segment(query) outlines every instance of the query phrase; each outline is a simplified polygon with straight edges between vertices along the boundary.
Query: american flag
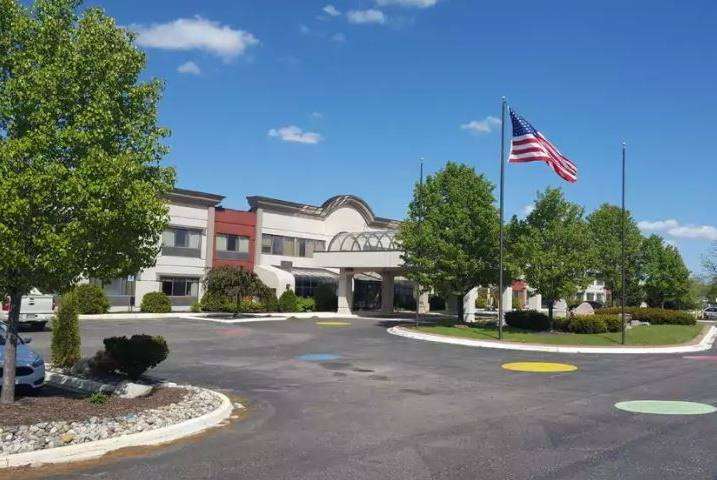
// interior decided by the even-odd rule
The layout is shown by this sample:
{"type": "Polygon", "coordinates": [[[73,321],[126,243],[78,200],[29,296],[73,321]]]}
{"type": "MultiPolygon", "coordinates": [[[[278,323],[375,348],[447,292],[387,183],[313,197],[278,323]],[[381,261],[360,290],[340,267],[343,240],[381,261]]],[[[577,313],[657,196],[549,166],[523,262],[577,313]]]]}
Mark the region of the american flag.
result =
{"type": "Polygon", "coordinates": [[[528,122],[511,108],[510,113],[513,131],[513,136],[509,163],[519,163],[537,161],[542,161],[548,164],[560,177],[569,182],[574,183],[577,179],[577,169],[576,165],[560,153],[557,148],[528,122]]]}

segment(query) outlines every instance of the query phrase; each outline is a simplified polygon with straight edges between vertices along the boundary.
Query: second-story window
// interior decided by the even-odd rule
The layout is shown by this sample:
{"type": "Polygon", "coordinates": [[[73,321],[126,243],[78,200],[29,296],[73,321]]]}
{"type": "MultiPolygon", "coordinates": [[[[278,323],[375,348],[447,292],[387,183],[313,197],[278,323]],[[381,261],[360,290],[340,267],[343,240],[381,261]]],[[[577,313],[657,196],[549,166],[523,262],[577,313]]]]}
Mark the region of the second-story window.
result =
{"type": "Polygon", "coordinates": [[[162,254],[174,256],[193,257],[201,258],[201,241],[202,233],[200,230],[178,227],[169,227],[163,232],[162,239],[162,254]]]}
{"type": "Polygon", "coordinates": [[[244,236],[221,234],[216,235],[216,254],[218,259],[248,259],[249,253],[249,238],[244,236]]]}
{"type": "Polygon", "coordinates": [[[325,250],[325,242],[321,240],[291,237],[267,234],[262,234],[262,253],[267,254],[288,256],[297,257],[313,257],[314,252],[325,250]]]}

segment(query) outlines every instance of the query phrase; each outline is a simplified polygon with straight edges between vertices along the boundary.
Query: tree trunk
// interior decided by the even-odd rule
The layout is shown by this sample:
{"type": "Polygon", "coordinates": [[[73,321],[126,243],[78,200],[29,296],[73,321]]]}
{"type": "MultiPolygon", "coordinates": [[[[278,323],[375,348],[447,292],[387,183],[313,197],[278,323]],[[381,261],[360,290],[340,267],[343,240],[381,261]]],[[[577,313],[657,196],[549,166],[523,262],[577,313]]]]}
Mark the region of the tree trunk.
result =
{"type": "Polygon", "coordinates": [[[553,314],[554,302],[555,301],[551,300],[548,303],[548,307],[549,325],[549,329],[552,333],[553,329],[553,314]]]}
{"type": "Polygon", "coordinates": [[[0,404],[10,404],[14,403],[15,397],[16,361],[17,343],[17,335],[22,297],[22,294],[14,291],[11,295],[11,305],[7,323],[7,331],[6,340],[4,348],[4,354],[3,377],[2,390],[0,394],[0,404]]]}
{"type": "Polygon", "coordinates": [[[459,294],[457,296],[457,314],[459,323],[463,323],[464,319],[464,311],[463,296],[459,294]]]}

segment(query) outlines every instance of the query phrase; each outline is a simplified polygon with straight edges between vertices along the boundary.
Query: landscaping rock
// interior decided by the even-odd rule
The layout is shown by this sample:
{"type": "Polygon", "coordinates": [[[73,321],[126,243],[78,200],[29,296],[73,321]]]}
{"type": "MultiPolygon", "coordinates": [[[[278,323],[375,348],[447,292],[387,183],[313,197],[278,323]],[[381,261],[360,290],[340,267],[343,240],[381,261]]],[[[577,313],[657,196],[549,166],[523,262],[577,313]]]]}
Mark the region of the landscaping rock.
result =
{"type": "Polygon", "coordinates": [[[0,454],[6,455],[87,442],[160,428],[177,423],[206,414],[218,408],[221,403],[221,397],[212,392],[195,387],[174,385],[177,387],[186,389],[188,393],[178,402],[132,414],[105,418],[91,417],[84,421],[69,423],[65,421],[43,422],[32,425],[25,425],[0,428],[0,454]]]}
{"type": "Polygon", "coordinates": [[[128,399],[136,398],[148,395],[152,392],[154,386],[140,384],[129,382],[124,382],[116,387],[114,393],[121,398],[130,398],[128,399]]]}
{"type": "Polygon", "coordinates": [[[591,304],[587,302],[582,302],[579,306],[572,310],[573,315],[584,316],[594,315],[594,310],[591,304]]]}

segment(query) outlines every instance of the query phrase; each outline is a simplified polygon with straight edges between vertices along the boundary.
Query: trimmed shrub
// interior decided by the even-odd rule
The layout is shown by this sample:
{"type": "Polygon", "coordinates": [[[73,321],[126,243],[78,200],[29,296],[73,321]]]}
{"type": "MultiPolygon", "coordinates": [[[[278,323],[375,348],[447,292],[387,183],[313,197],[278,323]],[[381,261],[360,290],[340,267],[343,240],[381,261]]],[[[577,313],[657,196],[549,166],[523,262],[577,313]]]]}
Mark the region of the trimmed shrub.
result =
{"type": "Polygon", "coordinates": [[[279,305],[279,311],[284,312],[296,312],[298,305],[298,298],[292,289],[288,289],[283,292],[278,301],[279,305]]]}
{"type": "Polygon", "coordinates": [[[140,334],[127,338],[126,336],[105,338],[103,341],[107,353],[117,364],[116,370],[126,375],[132,380],[136,380],[145,372],[150,368],[153,368],[160,363],[165,360],[169,352],[167,344],[164,338],[160,336],[152,336],[140,334]]]}
{"type": "Polygon", "coordinates": [[[77,300],[77,305],[79,314],[104,314],[109,310],[110,304],[108,299],[101,287],[90,284],[81,284],[74,287],[74,293],[77,300]]]}
{"type": "Polygon", "coordinates": [[[163,292],[150,292],[145,294],[142,300],[140,308],[142,312],[153,313],[171,313],[171,304],[167,295],[163,292]]]}
{"type": "Polygon", "coordinates": [[[593,316],[602,318],[605,323],[607,327],[608,332],[620,332],[622,329],[622,319],[620,315],[614,315],[596,314],[593,316]]]}
{"type": "Polygon", "coordinates": [[[63,368],[70,368],[81,359],[81,341],[79,329],[77,298],[74,291],[70,291],[62,296],[59,303],[57,314],[53,317],[52,322],[51,356],[53,365],[63,368]]]}
{"type": "Polygon", "coordinates": [[[537,331],[544,331],[550,329],[550,321],[548,316],[540,312],[533,310],[522,310],[520,311],[511,311],[505,313],[505,320],[508,325],[515,328],[537,331]]]}
{"type": "Polygon", "coordinates": [[[297,308],[297,312],[308,312],[315,311],[315,300],[310,297],[298,297],[297,308]]]}
{"type": "MultiPolygon", "coordinates": [[[[696,325],[696,318],[692,313],[684,311],[670,310],[655,308],[626,307],[625,312],[630,315],[632,320],[637,320],[650,323],[655,325],[664,324],[687,325],[696,325]]],[[[619,315],[621,311],[620,307],[612,307],[610,308],[603,308],[596,311],[597,314],[619,315]]]]}
{"type": "Polygon", "coordinates": [[[265,287],[260,289],[258,296],[260,302],[263,308],[263,311],[270,312],[277,312],[279,309],[278,300],[274,291],[276,290],[265,287]]]}
{"type": "Polygon", "coordinates": [[[321,283],[315,287],[313,297],[315,301],[315,311],[336,311],[338,307],[337,302],[336,285],[332,283],[321,283]]]}
{"type": "Polygon", "coordinates": [[[567,324],[568,331],[575,333],[591,334],[598,333],[604,333],[608,331],[607,324],[602,316],[590,315],[585,315],[583,316],[576,316],[571,318],[567,324]]]}
{"type": "Polygon", "coordinates": [[[483,310],[487,308],[488,304],[487,299],[484,295],[478,295],[475,301],[475,308],[483,310]]]}
{"type": "Polygon", "coordinates": [[[201,303],[197,301],[196,301],[194,302],[193,302],[190,308],[190,311],[194,313],[198,313],[202,311],[201,303]]]}
{"type": "Polygon", "coordinates": [[[118,366],[117,362],[104,350],[99,350],[90,361],[90,370],[93,375],[100,376],[113,373],[117,370],[118,366]]]}

